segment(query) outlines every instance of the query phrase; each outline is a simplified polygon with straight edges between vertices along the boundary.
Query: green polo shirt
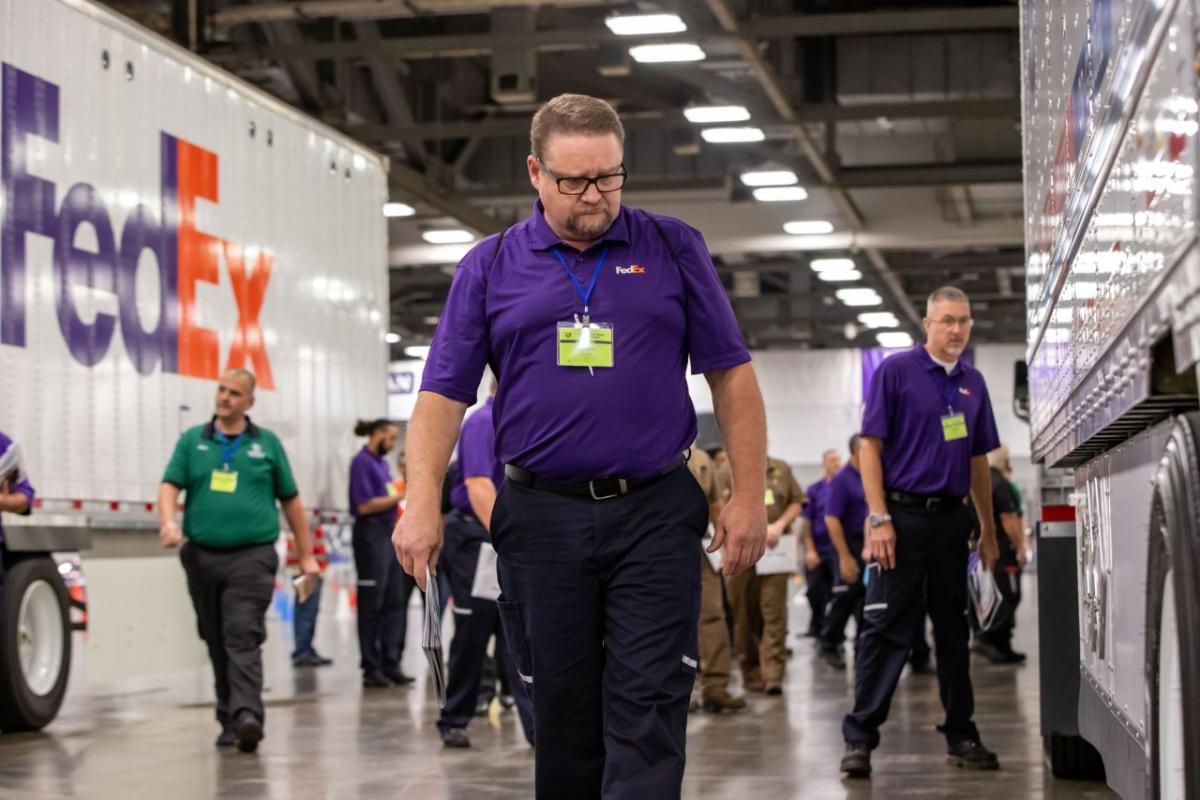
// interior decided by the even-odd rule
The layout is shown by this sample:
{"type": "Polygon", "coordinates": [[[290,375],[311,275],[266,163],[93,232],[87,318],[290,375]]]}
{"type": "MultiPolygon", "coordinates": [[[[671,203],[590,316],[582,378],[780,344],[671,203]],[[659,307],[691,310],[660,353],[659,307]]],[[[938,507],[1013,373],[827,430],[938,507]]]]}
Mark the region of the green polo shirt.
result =
{"type": "Polygon", "coordinates": [[[222,446],[216,435],[215,419],[207,424],[191,428],[180,437],[163,476],[163,482],[173,485],[185,492],[183,531],[188,540],[214,548],[229,549],[277,541],[279,533],[279,522],[276,500],[285,501],[299,495],[284,449],[275,434],[249,421],[230,463],[230,471],[238,473],[234,491],[214,491],[213,473],[224,471],[224,458],[222,446]]]}

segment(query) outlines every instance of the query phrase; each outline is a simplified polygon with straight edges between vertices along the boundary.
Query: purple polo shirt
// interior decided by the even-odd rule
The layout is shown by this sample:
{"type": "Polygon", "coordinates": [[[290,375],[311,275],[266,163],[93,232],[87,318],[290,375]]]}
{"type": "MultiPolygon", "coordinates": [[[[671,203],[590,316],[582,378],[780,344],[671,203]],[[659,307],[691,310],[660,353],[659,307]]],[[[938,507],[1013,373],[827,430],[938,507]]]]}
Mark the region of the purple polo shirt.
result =
{"type": "Polygon", "coordinates": [[[989,396],[982,373],[960,360],[949,374],[929,356],[923,345],[887,358],[873,377],[867,397],[861,434],[883,439],[883,467],[885,488],[914,494],[964,497],[970,492],[970,461],[973,456],[985,455],[1000,445],[989,396]],[[950,442],[945,441],[941,419],[950,412],[965,416],[968,437],[950,442]]]}
{"type": "Polygon", "coordinates": [[[853,465],[848,463],[835,475],[830,485],[825,506],[825,514],[840,521],[851,553],[857,554],[862,550],[864,542],[864,524],[869,512],[862,483],[861,474],[853,465]]]}
{"type": "MultiPolygon", "coordinates": [[[[35,491],[24,472],[19,454],[19,450],[11,438],[0,431],[0,481],[15,473],[17,478],[15,483],[7,488],[9,492],[24,494],[27,498],[29,507],[22,515],[28,515],[32,511],[35,495],[35,491]]],[[[0,541],[3,541],[3,526],[0,522],[0,541]]]]}
{"type": "Polygon", "coordinates": [[[461,468],[455,472],[455,483],[451,490],[451,504],[458,510],[473,514],[465,482],[468,477],[490,477],[497,490],[504,478],[503,466],[496,458],[494,449],[495,435],[493,425],[493,411],[494,399],[489,397],[483,406],[467,418],[463,425],[458,442],[458,463],[461,468]]]}
{"type": "Polygon", "coordinates": [[[815,546],[824,555],[832,553],[832,547],[824,517],[831,482],[823,479],[812,484],[806,489],[807,503],[804,508],[803,515],[809,522],[815,546]]]}
{"type": "Polygon", "coordinates": [[[496,455],[501,463],[514,463],[550,480],[575,481],[610,476],[649,479],[693,443],[698,428],[685,377],[689,357],[694,374],[721,371],[750,361],[729,300],[699,232],[676,219],[624,206],[607,232],[582,254],[562,243],[547,224],[539,201],[530,218],[507,229],[499,246],[495,236],[483,240],[459,264],[425,367],[421,389],[472,404],[485,365],[490,365],[500,381],[495,404],[496,455]],[[590,370],[557,366],[557,324],[583,312],[583,301],[553,251],[557,251],[585,288],[603,252],[605,259],[590,301],[591,321],[614,326],[614,367],[590,370]]]}
{"type": "MultiPolygon", "coordinates": [[[[371,451],[368,447],[364,446],[351,462],[349,485],[349,500],[351,513],[355,518],[362,517],[357,510],[358,506],[372,499],[388,495],[388,485],[393,481],[385,458],[371,451]]],[[[395,507],[365,517],[370,519],[383,518],[394,522],[397,516],[395,507]]]]}

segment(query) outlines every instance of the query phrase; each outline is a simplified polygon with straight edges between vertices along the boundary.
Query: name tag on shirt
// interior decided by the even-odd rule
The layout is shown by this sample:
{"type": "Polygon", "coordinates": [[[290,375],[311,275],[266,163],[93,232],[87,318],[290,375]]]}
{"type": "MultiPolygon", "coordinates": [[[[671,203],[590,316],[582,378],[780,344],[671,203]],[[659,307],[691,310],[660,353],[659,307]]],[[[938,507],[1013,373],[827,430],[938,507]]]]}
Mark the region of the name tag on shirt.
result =
{"type": "Polygon", "coordinates": [[[771,488],[767,488],[765,495],[765,505],[770,506],[774,506],[776,503],[775,494],[771,488]]]}
{"type": "Polygon", "coordinates": [[[210,483],[210,490],[214,492],[229,493],[234,493],[236,490],[238,473],[234,471],[213,470],[210,483]]]}
{"type": "Polygon", "coordinates": [[[945,416],[941,418],[944,440],[948,442],[967,438],[968,434],[965,417],[962,413],[958,413],[945,416]]]}
{"type": "Polygon", "coordinates": [[[572,321],[565,321],[557,323],[557,362],[560,367],[609,368],[614,366],[614,343],[613,326],[608,323],[590,323],[586,325],[579,325],[572,321]]]}

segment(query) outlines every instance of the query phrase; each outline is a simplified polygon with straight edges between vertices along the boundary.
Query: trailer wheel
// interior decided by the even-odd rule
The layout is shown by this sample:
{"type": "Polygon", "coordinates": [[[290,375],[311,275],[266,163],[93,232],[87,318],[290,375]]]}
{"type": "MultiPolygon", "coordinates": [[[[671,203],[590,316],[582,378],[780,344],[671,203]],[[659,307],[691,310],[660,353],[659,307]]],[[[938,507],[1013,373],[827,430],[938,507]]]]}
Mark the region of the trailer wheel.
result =
{"type": "Polygon", "coordinates": [[[1055,734],[1044,737],[1044,748],[1054,777],[1063,780],[1104,781],[1106,776],[1103,760],[1098,751],[1083,737],[1055,734]]]}
{"type": "Polygon", "coordinates": [[[1200,509],[1200,413],[1177,417],[1156,476],[1151,511],[1147,590],[1146,653],[1146,693],[1149,722],[1147,726],[1147,797],[1166,800],[1200,797],[1200,732],[1195,708],[1200,701],[1200,509]]]}
{"type": "Polygon", "coordinates": [[[69,618],[69,598],[54,561],[48,555],[19,559],[6,566],[3,597],[0,606],[0,730],[12,732],[38,730],[50,722],[59,710],[67,685],[71,654],[71,630],[69,618]]]}

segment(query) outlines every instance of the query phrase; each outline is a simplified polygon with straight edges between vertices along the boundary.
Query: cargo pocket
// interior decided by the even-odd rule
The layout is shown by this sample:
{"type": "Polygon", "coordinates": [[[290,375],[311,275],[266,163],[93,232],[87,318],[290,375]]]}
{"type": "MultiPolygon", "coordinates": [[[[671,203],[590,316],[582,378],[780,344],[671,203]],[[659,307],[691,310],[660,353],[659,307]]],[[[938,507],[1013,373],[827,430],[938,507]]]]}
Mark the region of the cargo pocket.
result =
{"type": "Polygon", "coordinates": [[[864,571],[865,593],[863,612],[866,620],[876,624],[882,624],[887,617],[889,606],[887,589],[888,573],[880,567],[878,563],[873,562],[866,565],[864,571]]]}
{"type": "Polygon", "coordinates": [[[505,642],[519,678],[531,689],[534,682],[532,661],[519,604],[514,602],[497,601],[505,642]]]}

